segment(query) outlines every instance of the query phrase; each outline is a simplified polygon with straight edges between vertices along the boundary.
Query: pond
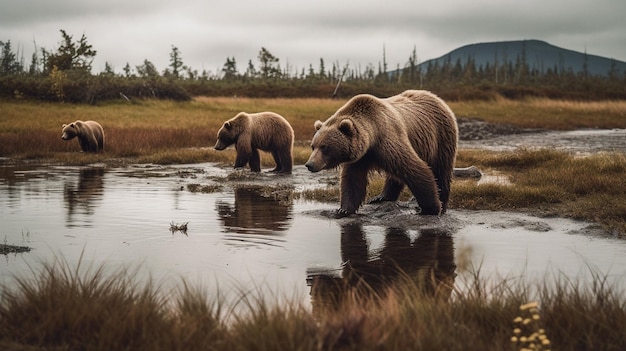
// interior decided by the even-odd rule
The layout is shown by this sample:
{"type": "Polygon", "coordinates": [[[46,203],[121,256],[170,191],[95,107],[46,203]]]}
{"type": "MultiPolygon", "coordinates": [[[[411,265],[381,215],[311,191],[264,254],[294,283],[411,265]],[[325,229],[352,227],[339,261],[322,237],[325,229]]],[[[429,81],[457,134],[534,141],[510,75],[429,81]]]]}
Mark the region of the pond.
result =
{"type": "Polygon", "coordinates": [[[95,165],[83,167],[12,165],[0,165],[0,238],[6,244],[32,247],[30,252],[0,256],[0,284],[10,285],[14,276],[30,276],[42,263],[60,259],[75,267],[80,261],[83,266],[137,267],[139,275],[164,284],[179,284],[182,279],[223,295],[235,292],[259,290],[275,296],[296,297],[309,304],[311,289],[324,286],[313,282],[346,278],[351,271],[367,272],[371,284],[398,273],[398,267],[408,271],[433,271],[444,279],[461,279],[468,265],[479,268],[483,277],[519,276],[541,280],[548,274],[563,274],[573,279],[588,279],[595,273],[606,276],[609,283],[623,286],[626,275],[626,242],[606,236],[593,224],[558,218],[538,218],[516,213],[451,210],[441,217],[417,216],[413,203],[366,205],[357,216],[337,220],[325,215],[339,205],[290,198],[290,191],[324,187],[338,176],[333,172],[310,173],[302,166],[297,166],[291,176],[264,173],[257,175],[210,163],[172,166],[145,165],[117,168],[95,165]],[[185,224],[187,231],[172,230],[185,224]]]}

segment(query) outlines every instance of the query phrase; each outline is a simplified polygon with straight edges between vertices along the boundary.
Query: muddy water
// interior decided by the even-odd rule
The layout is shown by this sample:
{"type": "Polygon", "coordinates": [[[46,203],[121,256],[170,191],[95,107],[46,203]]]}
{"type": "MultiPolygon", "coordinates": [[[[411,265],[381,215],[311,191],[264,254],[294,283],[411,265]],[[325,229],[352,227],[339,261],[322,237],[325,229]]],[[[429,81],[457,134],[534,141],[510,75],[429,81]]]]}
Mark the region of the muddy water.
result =
{"type": "Polygon", "coordinates": [[[233,291],[259,290],[278,296],[297,296],[308,302],[311,291],[318,292],[329,282],[343,279],[349,282],[354,272],[365,273],[372,286],[398,274],[397,267],[412,272],[435,272],[440,281],[461,280],[467,267],[480,267],[482,276],[521,276],[540,279],[548,273],[564,274],[571,278],[589,279],[591,273],[606,275],[609,282],[623,286],[626,275],[626,242],[605,236],[590,224],[555,218],[537,218],[513,213],[452,211],[442,217],[416,216],[413,203],[367,205],[354,217],[337,220],[328,215],[338,204],[310,202],[289,198],[289,191],[324,186],[337,177],[333,172],[309,173],[301,166],[296,167],[292,176],[267,174],[255,175],[212,164],[169,166],[141,165],[118,169],[95,165],[88,167],[31,167],[6,165],[0,166],[0,238],[7,244],[32,247],[31,252],[0,256],[0,284],[11,284],[12,276],[32,276],[31,270],[60,257],[73,267],[82,259],[83,266],[138,267],[139,275],[152,278],[163,284],[177,284],[183,278],[194,284],[201,284],[210,292],[218,289],[223,296],[233,291]],[[171,226],[187,224],[187,232],[171,231],[171,226]]]}

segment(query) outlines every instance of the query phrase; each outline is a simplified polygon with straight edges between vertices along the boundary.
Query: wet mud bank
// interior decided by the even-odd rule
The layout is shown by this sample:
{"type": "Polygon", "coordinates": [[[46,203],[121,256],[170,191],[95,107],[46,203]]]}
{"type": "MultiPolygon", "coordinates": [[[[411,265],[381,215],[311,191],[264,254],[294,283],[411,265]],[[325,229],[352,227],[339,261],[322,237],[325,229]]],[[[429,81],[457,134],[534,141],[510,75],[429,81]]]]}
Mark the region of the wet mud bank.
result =
{"type": "Polygon", "coordinates": [[[549,148],[578,153],[614,152],[626,152],[626,129],[584,129],[569,131],[555,131],[539,129],[520,128],[512,125],[487,123],[479,119],[471,118],[458,118],[460,140],[459,147],[471,149],[485,149],[497,151],[515,150],[521,148],[531,149],[542,148],[549,148]]]}

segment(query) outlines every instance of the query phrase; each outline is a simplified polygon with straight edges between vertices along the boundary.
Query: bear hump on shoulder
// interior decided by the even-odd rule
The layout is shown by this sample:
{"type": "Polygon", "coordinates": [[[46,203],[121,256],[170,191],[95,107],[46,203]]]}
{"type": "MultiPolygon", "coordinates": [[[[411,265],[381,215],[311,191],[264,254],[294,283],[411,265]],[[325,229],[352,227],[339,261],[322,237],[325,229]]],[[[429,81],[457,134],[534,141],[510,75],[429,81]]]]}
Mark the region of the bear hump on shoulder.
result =
{"type": "Polygon", "coordinates": [[[369,116],[377,114],[378,110],[380,112],[382,101],[376,97],[372,95],[366,94],[362,94],[355,96],[346,106],[346,110],[342,112],[345,114],[358,115],[369,116]]]}
{"type": "Polygon", "coordinates": [[[230,121],[233,127],[236,126],[243,126],[250,122],[253,116],[245,112],[239,112],[236,116],[231,119],[230,121]]]}

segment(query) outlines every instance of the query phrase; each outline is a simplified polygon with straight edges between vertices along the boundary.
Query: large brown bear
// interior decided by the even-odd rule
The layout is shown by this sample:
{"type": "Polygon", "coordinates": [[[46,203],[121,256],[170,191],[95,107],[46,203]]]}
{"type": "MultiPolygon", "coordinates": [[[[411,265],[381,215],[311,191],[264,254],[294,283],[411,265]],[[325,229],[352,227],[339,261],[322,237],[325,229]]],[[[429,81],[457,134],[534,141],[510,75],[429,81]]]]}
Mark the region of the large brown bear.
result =
{"type": "Polygon", "coordinates": [[[458,141],[458,128],[454,114],[444,101],[428,91],[410,90],[383,100],[366,94],[355,96],[323,123],[315,121],[316,132],[311,143],[312,153],[305,166],[312,172],[334,168],[342,164],[340,184],[340,208],[336,215],[343,216],[355,213],[365,199],[368,175],[371,170],[385,171],[387,178],[381,193],[369,202],[396,201],[406,184],[415,197],[423,215],[437,215],[446,211],[458,141]]]}
{"type": "Polygon", "coordinates": [[[271,152],[277,166],[271,172],[285,173],[290,174],[292,170],[293,159],[292,152],[293,148],[294,132],[288,121],[280,115],[272,112],[250,113],[241,112],[233,118],[225,122],[218,132],[217,141],[214,147],[217,150],[223,150],[234,143],[237,154],[234,168],[242,168],[248,163],[252,172],[261,172],[259,150],[271,152]]]}
{"type": "Polygon", "coordinates": [[[102,127],[97,121],[84,121],[78,120],[68,125],[63,124],[62,128],[62,140],[70,140],[77,137],[82,151],[85,152],[100,152],[104,151],[104,132],[102,127]]]}

